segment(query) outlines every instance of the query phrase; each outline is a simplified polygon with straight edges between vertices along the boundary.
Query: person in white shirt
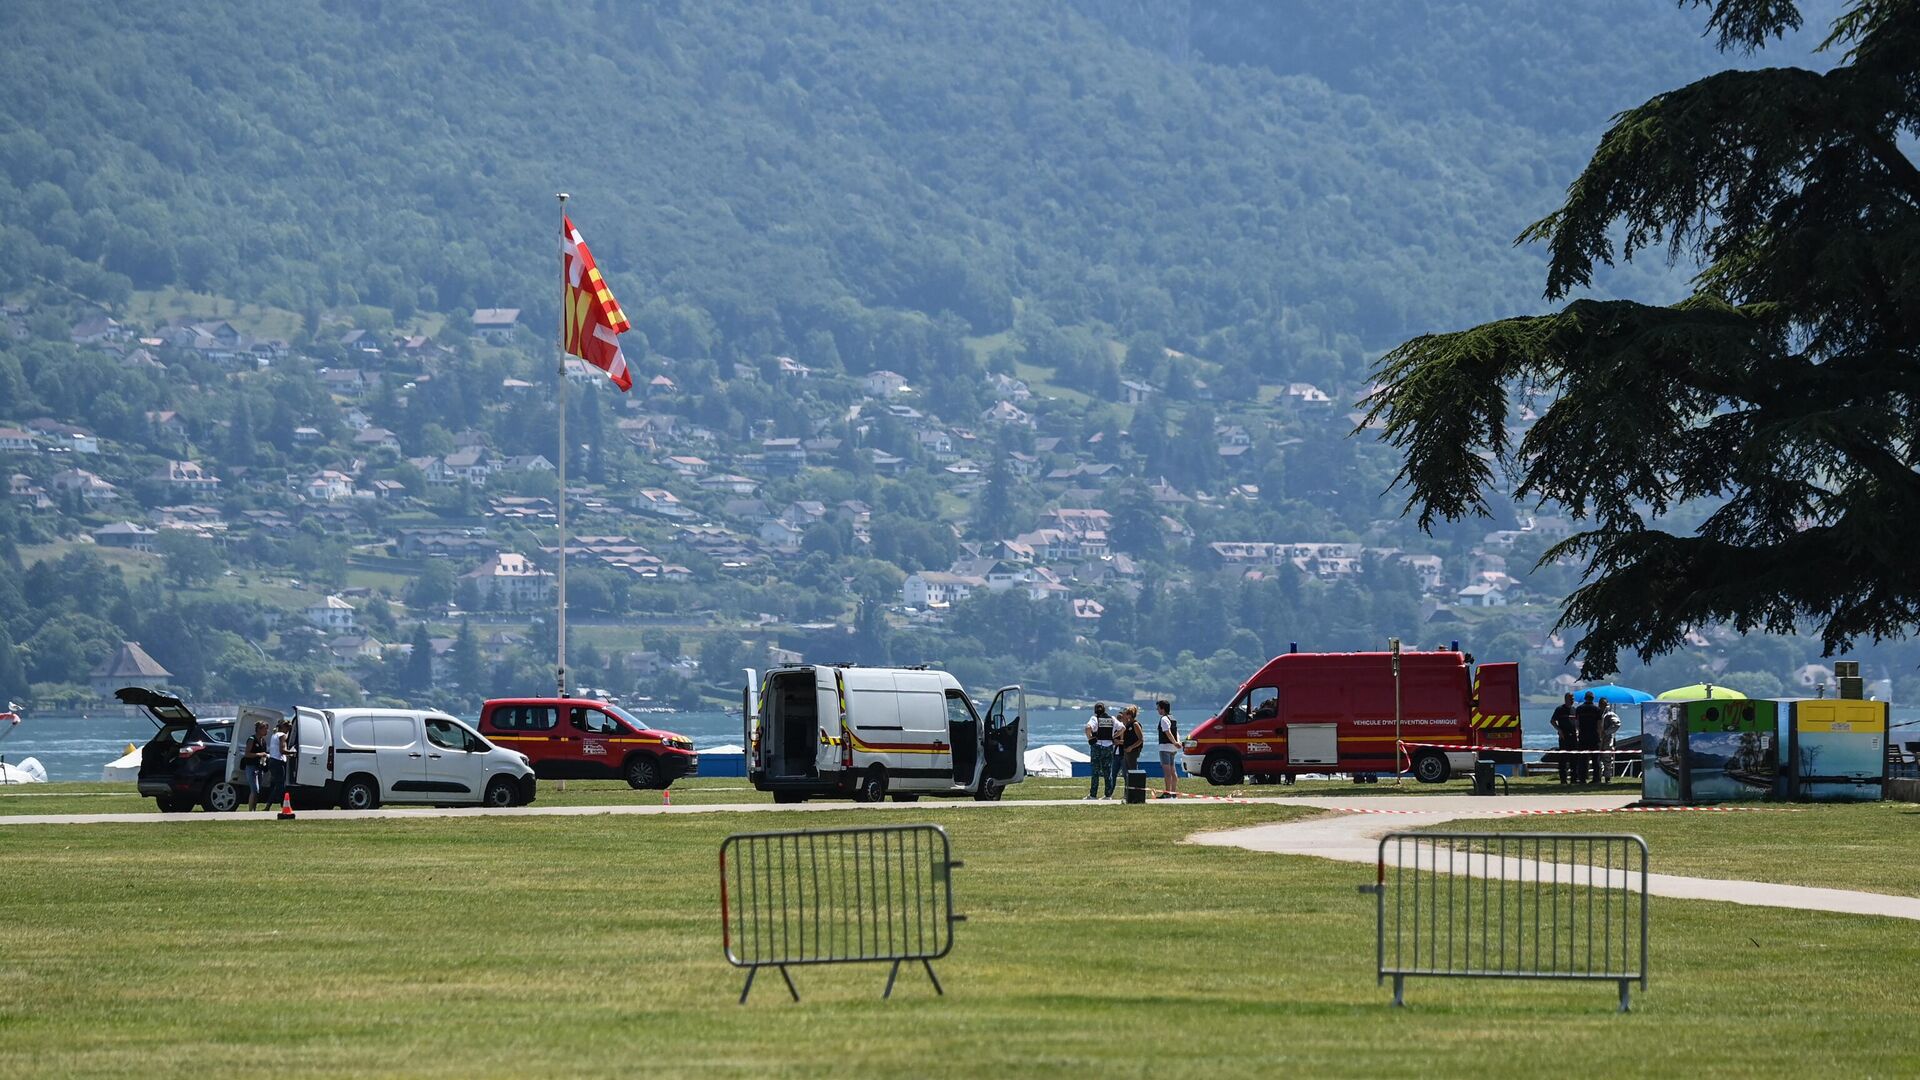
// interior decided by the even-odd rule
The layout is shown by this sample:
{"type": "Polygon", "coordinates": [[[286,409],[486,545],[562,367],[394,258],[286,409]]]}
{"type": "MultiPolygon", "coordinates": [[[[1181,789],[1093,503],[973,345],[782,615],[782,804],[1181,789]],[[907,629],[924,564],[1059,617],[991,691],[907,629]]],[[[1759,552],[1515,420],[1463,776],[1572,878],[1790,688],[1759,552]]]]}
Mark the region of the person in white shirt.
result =
{"type": "Polygon", "coordinates": [[[1116,745],[1120,728],[1119,723],[1109,715],[1104,702],[1096,702],[1091,716],[1085,727],[1092,762],[1088,800],[1099,798],[1100,779],[1105,778],[1105,797],[1112,797],[1116,783],[1116,745]]]}
{"type": "Polygon", "coordinates": [[[1158,748],[1163,776],[1163,791],[1160,797],[1167,798],[1177,796],[1177,765],[1176,756],[1181,745],[1177,725],[1172,716],[1170,702],[1164,699],[1155,702],[1158,713],[1158,748]]]}
{"type": "Polygon", "coordinates": [[[270,789],[268,803],[270,807],[280,803],[287,787],[287,760],[286,756],[289,722],[283,720],[267,740],[267,764],[270,789]]]}

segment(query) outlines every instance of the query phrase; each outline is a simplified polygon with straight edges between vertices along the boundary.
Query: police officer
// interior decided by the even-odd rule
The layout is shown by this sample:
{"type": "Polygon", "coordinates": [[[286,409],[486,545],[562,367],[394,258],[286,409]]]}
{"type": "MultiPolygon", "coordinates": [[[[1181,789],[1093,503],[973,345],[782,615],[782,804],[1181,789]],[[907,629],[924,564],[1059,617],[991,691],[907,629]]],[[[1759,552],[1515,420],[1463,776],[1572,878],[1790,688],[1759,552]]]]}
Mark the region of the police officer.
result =
{"type": "Polygon", "coordinates": [[[1099,799],[1099,785],[1103,776],[1106,782],[1105,797],[1112,797],[1115,786],[1115,754],[1119,725],[1109,714],[1105,702],[1096,702],[1091,716],[1085,727],[1092,762],[1088,800],[1099,799]]]}
{"type": "Polygon", "coordinates": [[[1574,770],[1577,783],[1597,782],[1599,778],[1598,755],[1592,752],[1600,749],[1600,735],[1603,713],[1593,693],[1589,690],[1575,712],[1575,721],[1578,749],[1584,752],[1576,759],[1574,770]]]}
{"type": "MultiPolygon", "coordinates": [[[[1575,713],[1575,695],[1569,691],[1564,697],[1563,703],[1553,711],[1550,722],[1557,736],[1557,747],[1561,750],[1569,750],[1577,748],[1577,731],[1575,713]]],[[[1559,783],[1566,784],[1569,780],[1573,763],[1570,756],[1556,754],[1554,758],[1558,771],[1559,783]]]]}

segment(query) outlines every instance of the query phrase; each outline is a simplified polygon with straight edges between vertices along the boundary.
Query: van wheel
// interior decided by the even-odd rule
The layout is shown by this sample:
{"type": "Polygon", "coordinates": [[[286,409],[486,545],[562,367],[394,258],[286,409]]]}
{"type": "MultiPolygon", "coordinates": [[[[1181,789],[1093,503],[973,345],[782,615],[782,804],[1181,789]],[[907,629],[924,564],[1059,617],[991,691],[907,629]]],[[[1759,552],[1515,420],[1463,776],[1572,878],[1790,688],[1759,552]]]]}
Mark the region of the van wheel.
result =
{"type": "Polygon", "coordinates": [[[1218,751],[1206,757],[1202,771],[1205,778],[1213,786],[1231,786],[1239,783],[1243,775],[1241,765],[1231,753],[1218,751]]]}
{"type": "Polygon", "coordinates": [[[203,807],[209,812],[231,812],[237,810],[239,798],[238,790],[234,784],[223,780],[215,780],[208,785],[202,801],[203,807]]]}
{"type": "Polygon", "coordinates": [[[863,775],[855,792],[856,802],[877,803],[884,801],[886,794],[887,780],[884,768],[876,764],[863,775]]]}
{"type": "Polygon", "coordinates": [[[1451,766],[1444,754],[1431,750],[1416,757],[1413,763],[1413,774],[1420,783],[1435,784],[1442,783],[1449,779],[1451,774],[1451,766]]]}
{"type": "Polygon", "coordinates": [[[514,806],[517,802],[515,786],[507,777],[499,776],[490,781],[485,790],[483,799],[484,805],[494,808],[505,808],[514,806]]]}
{"type": "Polygon", "coordinates": [[[983,779],[975,795],[976,801],[991,802],[996,802],[1000,801],[1007,785],[988,779],[983,779]]]}
{"type": "Polygon", "coordinates": [[[357,776],[348,781],[341,791],[340,802],[341,809],[356,810],[374,810],[381,804],[377,786],[369,777],[357,776]]]}
{"type": "Polygon", "coordinates": [[[625,771],[625,778],[632,789],[649,789],[660,787],[658,766],[652,758],[644,755],[636,755],[627,761],[625,771]]]}

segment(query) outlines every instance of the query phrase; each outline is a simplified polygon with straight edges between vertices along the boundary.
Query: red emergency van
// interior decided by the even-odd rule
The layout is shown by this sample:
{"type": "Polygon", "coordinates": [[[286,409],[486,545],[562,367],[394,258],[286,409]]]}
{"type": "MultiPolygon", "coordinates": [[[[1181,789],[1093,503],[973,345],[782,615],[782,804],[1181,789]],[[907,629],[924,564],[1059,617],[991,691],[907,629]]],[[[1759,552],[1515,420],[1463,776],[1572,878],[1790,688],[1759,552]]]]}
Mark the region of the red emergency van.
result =
{"type": "Polygon", "coordinates": [[[1401,651],[1397,677],[1392,652],[1288,653],[1272,659],[1243,683],[1228,706],[1187,734],[1182,746],[1186,769],[1216,785],[1236,784],[1244,777],[1276,778],[1305,773],[1393,774],[1397,771],[1395,748],[1396,684],[1399,696],[1399,729],[1406,744],[1438,744],[1405,748],[1413,776],[1426,783],[1445,782],[1455,769],[1470,770],[1476,750],[1448,751],[1449,746],[1518,748],[1522,745],[1517,663],[1472,664],[1470,656],[1458,650],[1401,651]]]}
{"type": "Polygon", "coordinates": [[[698,758],[690,738],[653,728],[618,706],[603,701],[571,698],[510,698],[485,701],[477,727],[488,739],[528,756],[539,779],[624,779],[635,789],[664,789],[676,779],[697,774],[698,758]]]}

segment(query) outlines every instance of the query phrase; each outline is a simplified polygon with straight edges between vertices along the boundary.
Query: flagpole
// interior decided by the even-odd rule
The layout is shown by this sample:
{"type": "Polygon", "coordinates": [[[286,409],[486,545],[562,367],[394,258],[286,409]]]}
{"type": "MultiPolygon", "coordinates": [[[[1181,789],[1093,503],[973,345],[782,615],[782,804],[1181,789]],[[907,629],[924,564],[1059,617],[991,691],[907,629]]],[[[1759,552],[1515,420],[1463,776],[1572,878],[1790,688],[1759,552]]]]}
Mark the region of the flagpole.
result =
{"type": "MultiPolygon", "coordinates": [[[[566,618],[567,548],[566,503],[567,447],[566,426],[568,377],[566,367],[566,337],[568,285],[563,255],[562,290],[558,326],[559,385],[557,394],[559,455],[557,460],[558,496],[557,506],[558,550],[556,583],[557,593],[557,648],[556,679],[559,697],[566,698],[568,689],[566,662],[567,629],[566,618]]],[[[564,238],[568,192],[556,193],[560,209],[562,234],[564,238]]]]}

